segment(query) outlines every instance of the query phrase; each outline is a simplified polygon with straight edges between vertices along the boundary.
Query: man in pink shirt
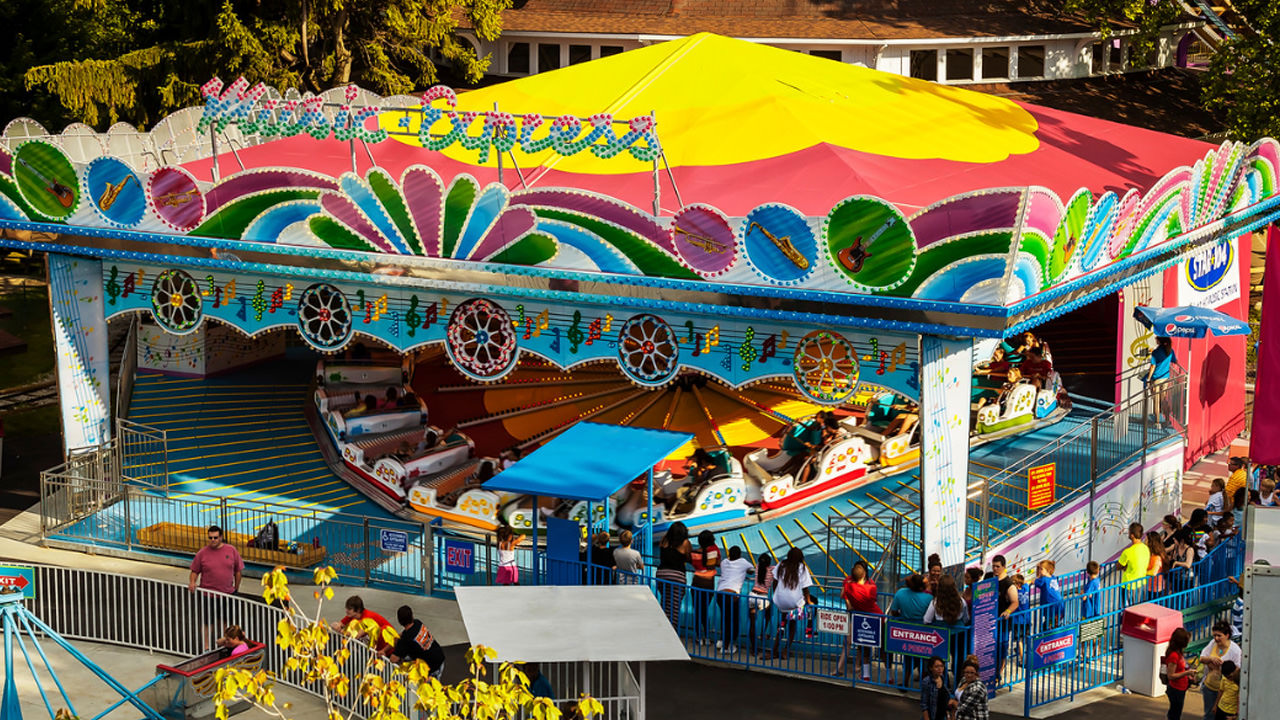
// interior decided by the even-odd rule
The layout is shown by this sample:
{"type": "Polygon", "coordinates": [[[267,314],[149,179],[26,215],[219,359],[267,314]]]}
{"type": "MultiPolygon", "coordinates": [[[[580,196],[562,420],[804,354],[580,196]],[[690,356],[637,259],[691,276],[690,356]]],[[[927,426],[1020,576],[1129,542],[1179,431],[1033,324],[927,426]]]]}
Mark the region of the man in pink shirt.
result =
{"type": "Polygon", "coordinates": [[[236,594],[241,581],[244,564],[237,550],[232,546],[223,542],[222,529],[215,525],[208,528],[207,543],[195,556],[190,568],[189,590],[194,593],[199,579],[199,588],[227,594],[236,594]]]}

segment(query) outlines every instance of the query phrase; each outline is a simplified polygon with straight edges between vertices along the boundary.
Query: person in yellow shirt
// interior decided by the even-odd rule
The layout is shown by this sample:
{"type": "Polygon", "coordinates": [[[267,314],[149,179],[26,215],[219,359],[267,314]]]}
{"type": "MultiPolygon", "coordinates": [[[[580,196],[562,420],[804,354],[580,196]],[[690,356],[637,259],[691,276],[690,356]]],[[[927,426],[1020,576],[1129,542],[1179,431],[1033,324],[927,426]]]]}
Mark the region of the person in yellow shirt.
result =
{"type": "Polygon", "coordinates": [[[1218,698],[1216,709],[1216,720],[1237,720],[1238,715],[1240,674],[1235,662],[1229,660],[1222,663],[1222,678],[1220,682],[1218,698]]]}
{"type": "MultiPolygon", "coordinates": [[[[1229,459],[1228,467],[1230,471],[1230,475],[1225,488],[1225,499],[1227,503],[1234,503],[1238,489],[1247,488],[1247,472],[1245,468],[1245,460],[1241,457],[1233,457],[1229,459]]],[[[1236,509],[1233,504],[1231,509],[1236,509]]]]}
{"type": "Polygon", "coordinates": [[[1117,562],[1122,568],[1122,581],[1128,589],[1129,601],[1131,605],[1138,602],[1142,599],[1143,583],[1136,582],[1146,578],[1150,561],[1150,551],[1144,541],[1144,527],[1139,523],[1133,523],[1129,525],[1128,534],[1131,544],[1121,553],[1117,562]]]}

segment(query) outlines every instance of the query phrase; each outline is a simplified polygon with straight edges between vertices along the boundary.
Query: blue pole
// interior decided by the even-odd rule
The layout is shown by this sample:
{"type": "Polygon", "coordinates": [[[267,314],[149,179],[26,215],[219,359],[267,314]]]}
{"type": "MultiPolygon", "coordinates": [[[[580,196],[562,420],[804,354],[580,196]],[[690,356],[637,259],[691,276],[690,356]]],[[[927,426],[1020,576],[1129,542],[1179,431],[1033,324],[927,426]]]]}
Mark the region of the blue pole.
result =
{"type": "Polygon", "coordinates": [[[534,585],[540,585],[540,557],[538,547],[538,527],[540,510],[539,503],[539,497],[535,494],[532,498],[532,518],[533,538],[532,549],[533,565],[534,585]]]}
{"type": "MultiPolygon", "coordinates": [[[[79,716],[74,707],[71,700],[57,675],[54,671],[41,645],[38,641],[34,643],[37,651],[43,660],[46,669],[53,679],[64,701],[66,702],[68,710],[74,715],[79,716]]],[[[25,617],[20,617],[27,632],[31,637],[36,638],[36,634],[25,617]]]]}
{"type": "Polygon", "coordinates": [[[0,714],[7,720],[22,720],[22,716],[14,678],[12,658],[13,628],[12,623],[13,617],[13,605],[11,604],[3,608],[5,641],[4,654],[6,670],[5,675],[5,687],[3,700],[0,706],[0,714]]]}
{"type": "MultiPolygon", "coordinates": [[[[55,716],[55,712],[50,703],[48,697],[32,662],[21,632],[17,632],[16,635],[18,643],[32,677],[41,696],[42,700],[51,719],[54,720],[55,716]]],[[[34,644],[38,647],[39,644],[33,632],[32,636],[34,644]]],[[[74,709],[69,708],[73,714],[74,714],[74,709]]]]}
{"type": "Polygon", "coordinates": [[[652,542],[652,528],[654,523],[653,518],[653,483],[654,477],[653,468],[651,465],[646,474],[647,480],[647,507],[646,522],[648,529],[645,535],[645,546],[642,552],[646,558],[653,551],[652,542]]]}

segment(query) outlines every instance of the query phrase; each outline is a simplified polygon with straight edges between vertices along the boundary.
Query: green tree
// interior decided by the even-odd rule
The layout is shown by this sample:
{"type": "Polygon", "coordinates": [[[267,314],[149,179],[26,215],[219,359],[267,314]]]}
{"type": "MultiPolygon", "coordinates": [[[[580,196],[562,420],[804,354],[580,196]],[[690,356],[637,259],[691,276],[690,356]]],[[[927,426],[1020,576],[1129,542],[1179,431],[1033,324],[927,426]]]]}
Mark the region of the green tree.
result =
{"type": "Polygon", "coordinates": [[[493,40],[500,34],[501,12],[511,6],[511,0],[223,0],[221,5],[175,0],[53,0],[73,7],[79,24],[123,23],[128,36],[115,42],[86,46],[82,52],[62,53],[24,71],[25,90],[56,99],[70,117],[100,128],[122,119],[145,127],[181,107],[200,103],[199,86],[214,74],[228,81],[238,76],[281,88],[294,86],[313,93],[352,82],[385,95],[412,92],[441,80],[441,72],[431,57],[433,49],[464,83],[478,81],[490,63],[458,35],[458,17],[465,16],[480,39],[493,40]]]}
{"type": "MultiPolygon", "coordinates": [[[[383,676],[384,666],[391,661],[375,656],[353,677],[342,672],[351,657],[350,646],[361,632],[393,645],[398,635],[390,628],[380,629],[373,620],[349,623],[340,645],[330,648],[330,628],[321,620],[322,600],[312,618],[304,614],[292,600],[285,573],[279,568],[261,578],[265,602],[284,605],[285,617],[277,623],[276,646],[289,652],[285,670],[307,685],[320,685],[327,708],[327,720],[345,720],[337,700],[351,696],[360,698],[356,705],[369,720],[409,720],[400,710],[411,688],[416,698],[412,712],[441,720],[505,720],[524,716],[536,720],[559,720],[563,714],[548,698],[535,698],[529,690],[527,676],[511,663],[504,663],[497,669],[497,683],[484,680],[486,665],[497,653],[480,645],[467,653],[471,677],[450,687],[429,676],[427,665],[421,661],[393,667],[390,680],[383,676]]],[[[224,668],[216,671],[216,718],[227,720],[226,704],[245,697],[270,716],[285,719],[289,703],[277,704],[274,691],[276,678],[267,672],[224,668]]],[[[315,570],[316,600],[333,598],[333,590],[329,586],[337,573],[330,567],[315,570]]],[[[578,716],[589,719],[602,713],[602,704],[590,697],[582,697],[575,707],[578,716]]]]}
{"type": "MultiPolygon", "coordinates": [[[[1280,4],[1273,0],[1230,0],[1225,19],[1237,32],[1217,49],[1202,83],[1202,104],[1222,119],[1233,139],[1249,142],[1265,136],[1280,137],[1280,4]]],[[[1119,22],[1136,27],[1138,34],[1130,39],[1130,56],[1146,57],[1153,51],[1161,29],[1177,21],[1183,14],[1182,4],[1175,0],[1065,0],[1064,11],[1077,14],[1098,25],[1105,37],[1110,37],[1119,22]]]]}

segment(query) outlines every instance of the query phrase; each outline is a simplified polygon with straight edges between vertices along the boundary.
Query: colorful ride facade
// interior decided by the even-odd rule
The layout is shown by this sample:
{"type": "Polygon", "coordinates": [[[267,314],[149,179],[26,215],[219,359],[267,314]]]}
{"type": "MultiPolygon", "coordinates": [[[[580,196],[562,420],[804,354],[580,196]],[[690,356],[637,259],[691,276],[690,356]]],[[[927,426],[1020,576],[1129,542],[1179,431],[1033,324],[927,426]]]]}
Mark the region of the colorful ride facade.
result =
{"type": "MultiPolygon", "coordinates": [[[[287,166],[250,168],[205,182],[180,164],[144,169],[107,153],[82,163],[48,140],[32,139],[0,154],[0,246],[47,252],[67,447],[94,447],[111,437],[104,326],[112,317],[141,312],[170,335],[190,334],[210,320],[252,337],[287,327],[323,355],[313,408],[349,468],[395,502],[482,527],[495,523],[506,499],[476,488],[443,511],[425,485],[406,481],[479,466],[466,437],[429,424],[430,409],[417,400],[354,420],[341,413],[369,389],[408,388],[397,365],[363,379],[337,355],[362,342],[402,354],[441,349],[458,372],[476,383],[501,382],[526,354],[567,370],[595,363],[612,363],[638,388],[660,388],[695,373],[735,390],[763,383],[788,383],[815,405],[837,406],[881,394],[915,409],[913,428],[856,422],[817,461],[818,484],[802,489],[774,474],[781,466],[759,451],[746,464],[727,460],[723,478],[695,499],[709,519],[738,521],[750,499],[779,510],[867,475],[919,465],[925,553],[938,553],[947,565],[963,561],[967,465],[972,438],[1050,421],[1062,410],[1055,387],[1023,384],[1001,403],[973,408],[975,365],[991,356],[992,345],[1187,260],[1194,253],[1266,226],[1280,217],[1280,145],[1269,138],[1249,145],[1227,142],[1145,186],[1061,194],[1042,186],[994,187],[947,197],[910,213],[875,195],[853,194],[818,215],[768,200],[737,216],[696,201],[659,215],[601,192],[571,187],[515,187],[414,163],[396,174],[376,165],[334,176],[287,166]],[[396,433],[415,444],[412,456],[387,462],[360,445],[360,435],[396,433]],[[755,475],[761,498],[750,498],[742,477],[755,475]],[[438,434],[428,449],[415,446],[429,431],[438,434]]],[[[199,131],[217,137],[233,126],[278,136],[311,136],[322,149],[350,148],[354,164],[369,145],[388,139],[387,126],[406,128],[433,152],[462,149],[502,158],[516,149],[567,155],[588,152],[604,163],[622,154],[660,166],[663,142],[650,116],[543,116],[455,110],[452,91],[432,88],[416,105],[355,104],[368,94],[351,88],[337,102],[269,95],[264,87],[209,83],[199,131]]]]}

